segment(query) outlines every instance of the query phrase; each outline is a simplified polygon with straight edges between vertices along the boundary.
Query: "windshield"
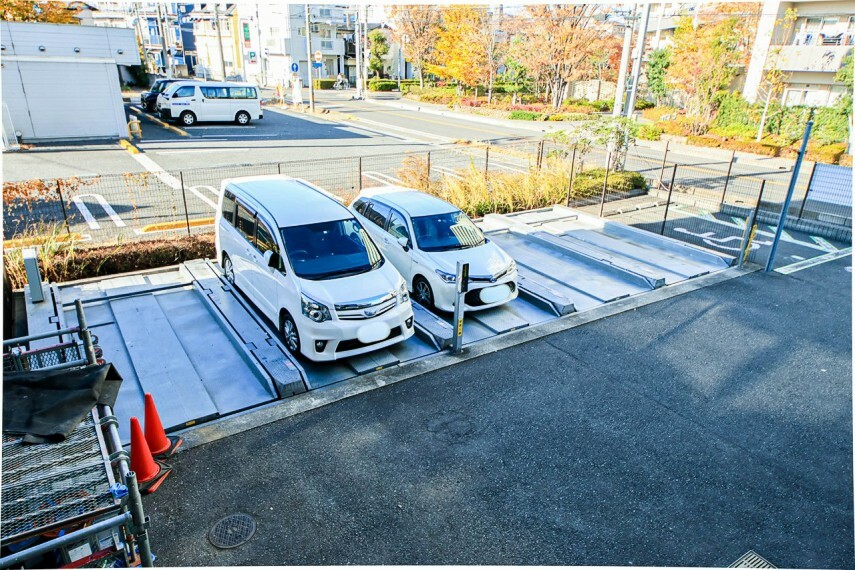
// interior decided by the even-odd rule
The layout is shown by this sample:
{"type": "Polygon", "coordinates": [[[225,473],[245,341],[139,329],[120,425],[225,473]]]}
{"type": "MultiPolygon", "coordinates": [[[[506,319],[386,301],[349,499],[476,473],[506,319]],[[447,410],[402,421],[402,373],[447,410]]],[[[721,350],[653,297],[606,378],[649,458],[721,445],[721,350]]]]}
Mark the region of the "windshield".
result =
{"type": "Polygon", "coordinates": [[[162,92],[166,88],[169,83],[162,81],[156,81],[151,90],[154,93],[158,93],[162,92]]]}
{"type": "Polygon", "coordinates": [[[380,267],[384,261],[381,254],[359,223],[354,218],[292,227],[281,228],[281,233],[284,241],[286,253],[294,272],[298,277],[310,280],[321,280],[337,278],[364,273],[380,267]]]}
{"type": "Polygon", "coordinates": [[[445,251],[475,247],[484,244],[486,240],[480,230],[462,211],[411,218],[417,245],[423,251],[432,252],[445,251]]]}

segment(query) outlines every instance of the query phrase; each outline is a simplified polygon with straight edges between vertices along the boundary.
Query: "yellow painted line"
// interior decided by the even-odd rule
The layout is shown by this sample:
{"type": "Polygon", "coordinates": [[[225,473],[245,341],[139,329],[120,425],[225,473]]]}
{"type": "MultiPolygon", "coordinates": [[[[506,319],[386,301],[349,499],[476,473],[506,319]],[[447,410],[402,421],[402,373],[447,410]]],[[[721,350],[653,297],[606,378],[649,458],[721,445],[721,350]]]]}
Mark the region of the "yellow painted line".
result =
{"type": "Polygon", "coordinates": [[[131,110],[136,113],[145,117],[162,127],[174,132],[182,136],[190,136],[187,132],[179,128],[173,126],[145,112],[144,112],[133,106],[131,106],[131,110]]]}
{"type": "Polygon", "coordinates": [[[37,236],[25,238],[19,238],[7,240],[3,242],[4,249],[11,249],[35,245],[41,245],[51,240],[60,242],[75,241],[80,241],[84,237],[76,232],[71,234],[62,234],[54,236],[37,236]]]}
{"type": "Polygon", "coordinates": [[[134,154],[139,154],[140,150],[126,139],[119,139],[119,145],[126,149],[129,153],[134,154]]]}
{"type": "MultiPolygon", "coordinates": [[[[186,220],[185,221],[165,222],[146,225],[139,231],[142,233],[147,233],[179,229],[186,228],[188,224],[186,220]]],[[[189,221],[189,227],[195,227],[213,225],[214,221],[214,218],[203,218],[189,221]]]]}

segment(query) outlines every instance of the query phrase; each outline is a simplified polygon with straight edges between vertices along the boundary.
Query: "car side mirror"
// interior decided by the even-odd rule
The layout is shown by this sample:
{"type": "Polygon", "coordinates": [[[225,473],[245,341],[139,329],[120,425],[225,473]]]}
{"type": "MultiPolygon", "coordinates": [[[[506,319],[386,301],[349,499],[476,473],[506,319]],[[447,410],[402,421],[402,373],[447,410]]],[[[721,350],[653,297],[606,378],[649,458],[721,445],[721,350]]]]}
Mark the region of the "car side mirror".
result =
{"type": "Polygon", "coordinates": [[[405,252],[410,250],[410,246],[409,239],[406,237],[401,236],[397,240],[398,242],[402,247],[405,252]]]}
{"type": "Polygon", "coordinates": [[[267,266],[276,269],[278,269],[280,265],[280,256],[278,252],[271,250],[267,250],[264,254],[264,258],[267,266]]]}

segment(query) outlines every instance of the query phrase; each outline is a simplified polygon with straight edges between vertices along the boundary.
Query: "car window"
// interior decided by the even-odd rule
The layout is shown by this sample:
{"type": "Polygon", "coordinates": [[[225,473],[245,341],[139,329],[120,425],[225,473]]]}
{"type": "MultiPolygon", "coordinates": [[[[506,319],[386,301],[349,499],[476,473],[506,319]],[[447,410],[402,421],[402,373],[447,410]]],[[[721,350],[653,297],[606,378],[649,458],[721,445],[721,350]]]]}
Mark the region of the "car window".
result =
{"type": "Polygon", "coordinates": [[[227,220],[230,224],[234,225],[235,217],[235,210],[236,204],[234,196],[231,192],[225,190],[222,203],[222,215],[223,219],[227,220]]]}
{"type": "Polygon", "coordinates": [[[252,99],[256,98],[256,92],[255,88],[247,87],[228,87],[230,97],[236,99],[252,99]]]}
{"type": "Polygon", "coordinates": [[[251,243],[255,243],[255,216],[247,210],[242,204],[238,203],[237,210],[237,218],[236,227],[241,234],[251,243]]]}
{"type": "Polygon", "coordinates": [[[268,227],[261,219],[257,219],[256,247],[263,255],[267,250],[277,251],[278,249],[274,239],[272,233],[268,227]]]}
{"type": "Polygon", "coordinates": [[[159,93],[163,91],[167,87],[168,83],[166,82],[160,81],[156,81],[151,90],[154,93],[159,93]]]}
{"type": "Polygon", "coordinates": [[[381,228],[385,228],[386,222],[391,211],[391,208],[375,201],[371,201],[364,215],[373,223],[381,228]]]}
{"type": "Polygon", "coordinates": [[[354,208],[359,214],[365,215],[366,210],[367,206],[367,200],[360,198],[354,204],[354,208]]]}
{"type": "Polygon", "coordinates": [[[412,218],[412,222],[416,243],[421,250],[431,252],[445,251],[475,247],[485,244],[485,239],[480,229],[461,211],[417,217],[412,218]]]}
{"type": "Polygon", "coordinates": [[[387,231],[396,239],[403,237],[409,240],[409,231],[405,219],[402,214],[392,209],[388,225],[387,231]]]}
{"type": "Polygon", "coordinates": [[[176,98],[181,98],[190,97],[195,94],[195,86],[183,86],[178,88],[173,97],[176,98]]]}
{"type": "Polygon", "coordinates": [[[366,232],[355,218],[281,228],[285,250],[295,274],[300,278],[312,280],[334,279],[368,272],[380,267],[384,262],[383,257],[366,232]]]}
{"type": "Polygon", "coordinates": [[[228,88],[224,87],[200,87],[201,90],[204,97],[212,99],[224,99],[228,98],[228,88]]]}

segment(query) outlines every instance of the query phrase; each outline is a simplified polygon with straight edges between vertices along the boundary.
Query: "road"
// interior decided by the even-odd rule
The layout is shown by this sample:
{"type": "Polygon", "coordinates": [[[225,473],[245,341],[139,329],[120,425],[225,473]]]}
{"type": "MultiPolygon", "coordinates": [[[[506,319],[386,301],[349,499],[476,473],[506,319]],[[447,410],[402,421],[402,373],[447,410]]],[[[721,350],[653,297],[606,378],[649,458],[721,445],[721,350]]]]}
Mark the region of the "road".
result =
{"type": "Polygon", "coordinates": [[[145,502],[158,562],[168,566],[331,564],[531,564],[725,567],[751,549],[778,567],[853,567],[851,256],[789,275],[755,273],[391,385],[190,450],[174,457],[175,473],[145,502]],[[205,536],[215,521],[234,512],[253,515],[259,528],[249,543],[232,550],[216,550],[205,536]]]}

